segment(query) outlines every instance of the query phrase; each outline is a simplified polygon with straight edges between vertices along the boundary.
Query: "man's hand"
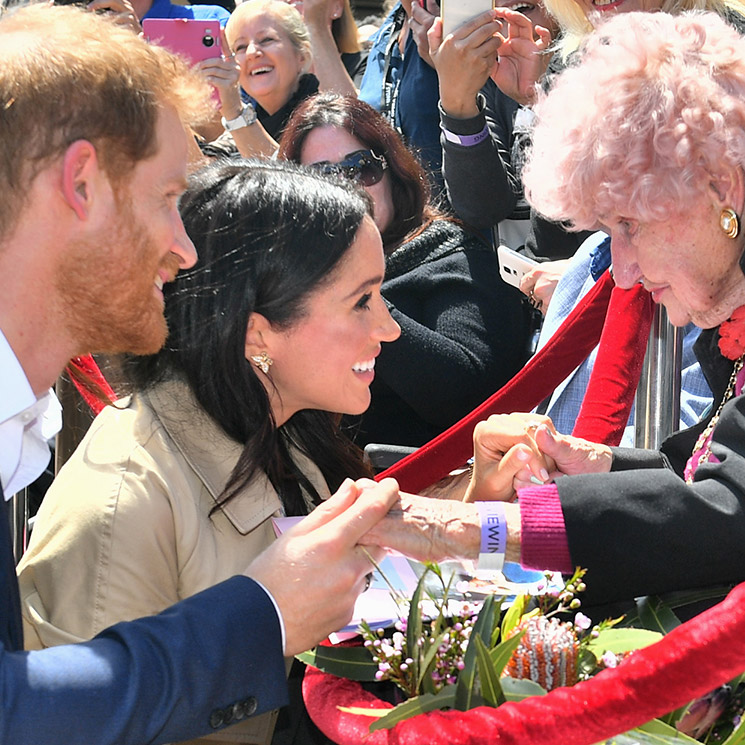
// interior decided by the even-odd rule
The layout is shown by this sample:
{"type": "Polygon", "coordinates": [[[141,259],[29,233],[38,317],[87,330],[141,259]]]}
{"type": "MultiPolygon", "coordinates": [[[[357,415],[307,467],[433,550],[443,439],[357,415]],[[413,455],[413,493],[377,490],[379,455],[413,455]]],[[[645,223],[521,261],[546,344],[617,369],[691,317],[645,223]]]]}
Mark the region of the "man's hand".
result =
{"type": "Polygon", "coordinates": [[[383,549],[373,546],[366,548],[360,545],[361,538],[385,516],[398,497],[398,484],[392,479],[386,479],[379,484],[368,480],[346,481],[332,497],[313,511],[306,519],[283,535],[250,564],[246,573],[267,588],[279,606],[284,621],[286,634],[285,656],[292,656],[311,647],[333,632],[344,626],[351,619],[356,598],[366,585],[365,575],[374,570],[367,553],[378,563],[386,553],[383,549]]]}
{"type": "Polygon", "coordinates": [[[427,34],[437,17],[420,6],[418,2],[412,2],[411,7],[411,12],[409,18],[409,28],[416,45],[419,56],[429,65],[434,67],[433,61],[430,56],[430,48],[427,34]]]}

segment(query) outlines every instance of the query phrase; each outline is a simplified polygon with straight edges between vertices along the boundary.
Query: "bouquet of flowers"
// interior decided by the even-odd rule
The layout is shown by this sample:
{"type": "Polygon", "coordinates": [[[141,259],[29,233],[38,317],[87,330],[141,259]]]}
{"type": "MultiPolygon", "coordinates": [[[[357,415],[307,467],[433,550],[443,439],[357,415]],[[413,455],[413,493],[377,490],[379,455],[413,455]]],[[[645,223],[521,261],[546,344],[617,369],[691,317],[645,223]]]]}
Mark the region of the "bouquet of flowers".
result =
{"type": "MultiPolygon", "coordinates": [[[[352,730],[340,738],[336,721],[331,728],[340,742],[385,742],[389,728],[418,715],[440,710],[464,712],[479,707],[499,707],[505,703],[543,695],[554,688],[571,686],[617,664],[636,650],[660,640],[667,626],[677,624],[673,614],[661,605],[646,609],[655,629],[625,627],[618,618],[595,625],[580,610],[584,571],[578,570],[562,587],[551,587],[547,582],[545,592],[530,596],[520,594],[503,614],[502,600],[488,594],[482,604],[454,597],[452,581],[446,582],[438,566],[428,566],[410,601],[408,614],[389,629],[374,629],[363,622],[361,629],[362,645],[318,648],[299,657],[314,668],[310,674],[324,676],[323,712],[313,711],[314,705],[305,698],[314,721],[338,715],[352,730]],[[360,697],[361,683],[393,682],[399,693],[388,703],[368,694],[360,697]],[[438,578],[440,593],[426,590],[427,575],[438,578]],[[331,675],[340,676],[336,685],[331,675]],[[573,614],[572,620],[559,620],[573,614]]],[[[664,717],[635,730],[627,742],[648,743],[674,740],[695,743],[685,732],[713,745],[743,745],[745,728],[739,726],[745,688],[739,679],[664,717]]]]}

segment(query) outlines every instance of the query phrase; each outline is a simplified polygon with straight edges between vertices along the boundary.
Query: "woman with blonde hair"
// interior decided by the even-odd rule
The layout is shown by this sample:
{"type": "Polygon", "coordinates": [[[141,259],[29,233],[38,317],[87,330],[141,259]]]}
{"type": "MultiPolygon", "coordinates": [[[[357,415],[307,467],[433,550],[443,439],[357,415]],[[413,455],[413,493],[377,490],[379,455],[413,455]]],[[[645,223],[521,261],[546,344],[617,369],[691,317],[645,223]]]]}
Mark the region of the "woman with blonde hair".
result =
{"type": "MultiPolygon", "coordinates": [[[[307,26],[300,11],[293,4],[277,0],[250,0],[239,5],[228,20],[224,40],[230,52],[226,58],[215,58],[201,64],[201,69],[219,94],[224,133],[206,149],[207,154],[240,155],[244,157],[271,156],[276,153],[278,140],[291,114],[300,103],[321,89],[354,94],[354,87],[332,36],[333,22],[344,17],[345,0],[309,0],[301,5],[308,19],[307,26]]],[[[350,50],[354,49],[354,36],[342,30],[348,26],[346,22],[339,26],[339,36],[350,50]]]]}

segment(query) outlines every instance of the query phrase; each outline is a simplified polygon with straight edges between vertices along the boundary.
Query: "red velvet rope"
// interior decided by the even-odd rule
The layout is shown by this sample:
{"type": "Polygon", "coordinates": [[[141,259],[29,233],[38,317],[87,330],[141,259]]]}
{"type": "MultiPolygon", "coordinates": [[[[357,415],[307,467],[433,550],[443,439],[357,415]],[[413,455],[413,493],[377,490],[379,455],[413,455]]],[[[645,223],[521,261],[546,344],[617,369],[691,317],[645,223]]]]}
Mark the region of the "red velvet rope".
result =
{"type": "MultiPolygon", "coordinates": [[[[464,463],[472,454],[472,438],[475,425],[492,414],[531,410],[541,401],[585,359],[600,340],[614,284],[607,270],[572,311],[546,345],[532,357],[525,367],[504,386],[472,412],[437,437],[377,476],[378,480],[387,477],[396,478],[404,491],[416,492],[439,480],[464,463]]],[[[634,359],[642,359],[646,341],[641,320],[627,315],[634,309],[639,310],[638,289],[626,291],[618,289],[612,325],[636,330],[633,335],[626,334],[627,342],[620,351],[609,341],[608,356],[612,358],[633,350],[634,359]]],[[[628,385],[619,387],[616,392],[626,400],[616,411],[616,417],[622,416],[624,407],[630,408],[636,384],[623,366],[628,363],[622,358],[612,366],[612,370],[625,369],[621,378],[628,381],[628,385]]],[[[618,332],[608,328],[606,337],[611,341],[618,332]]],[[[609,434],[600,431],[599,441],[605,441],[609,434]]],[[[614,433],[619,425],[614,421],[610,429],[614,433]]],[[[627,412],[620,426],[624,425],[628,417],[627,412]]]]}
{"type": "Polygon", "coordinates": [[[467,712],[432,712],[400,723],[393,729],[369,734],[371,718],[339,712],[339,707],[390,708],[389,704],[379,700],[356,683],[308,668],[303,684],[303,694],[307,709],[315,724],[338,745],[550,745],[592,745],[658,717],[681,706],[739,675],[745,668],[745,587],[744,583],[735,588],[724,601],[672,631],[659,642],[636,652],[620,665],[574,687],[557,689],[544,697],[535,697],[496,708],[481,707],[467,712]]]}
{"type": "Polygon", "coordinates": [[[633,403],[641,372],[654,313],[654,303],[649,292],[639,285],[627,290],[616,287],[612,290],[598,351],[591,376],[573,432],[577,437],[614,446],[620,443],[633,403]]]}
{"type": "Polygon", "coordinates": [[[105,407],[106,401],[102,399],[107,397],[109,401],[115,401],[117,396],[103,375],[98,365],[91,355],[87,355],[74,358],[67,365],[77,370],[78,376],[70,376],[78,391],[96,416],[105,407]]]}

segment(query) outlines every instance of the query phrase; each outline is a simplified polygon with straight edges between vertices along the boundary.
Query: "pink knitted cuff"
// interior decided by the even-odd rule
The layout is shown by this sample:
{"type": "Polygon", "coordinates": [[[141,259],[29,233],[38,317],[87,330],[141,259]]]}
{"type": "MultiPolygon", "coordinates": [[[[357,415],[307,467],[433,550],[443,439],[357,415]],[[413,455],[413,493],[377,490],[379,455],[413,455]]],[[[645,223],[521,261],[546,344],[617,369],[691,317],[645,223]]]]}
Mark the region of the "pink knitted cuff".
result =
{"type": "Polygon", "coordinates": [[[552,484],[544,486],[526,488],[519,491],[519,501],[521,513],[521,564],[527,568],[557,571],[564,573],[570,573],[574,570],[569,551],[564,519],[557,487],[552,484]]]}

